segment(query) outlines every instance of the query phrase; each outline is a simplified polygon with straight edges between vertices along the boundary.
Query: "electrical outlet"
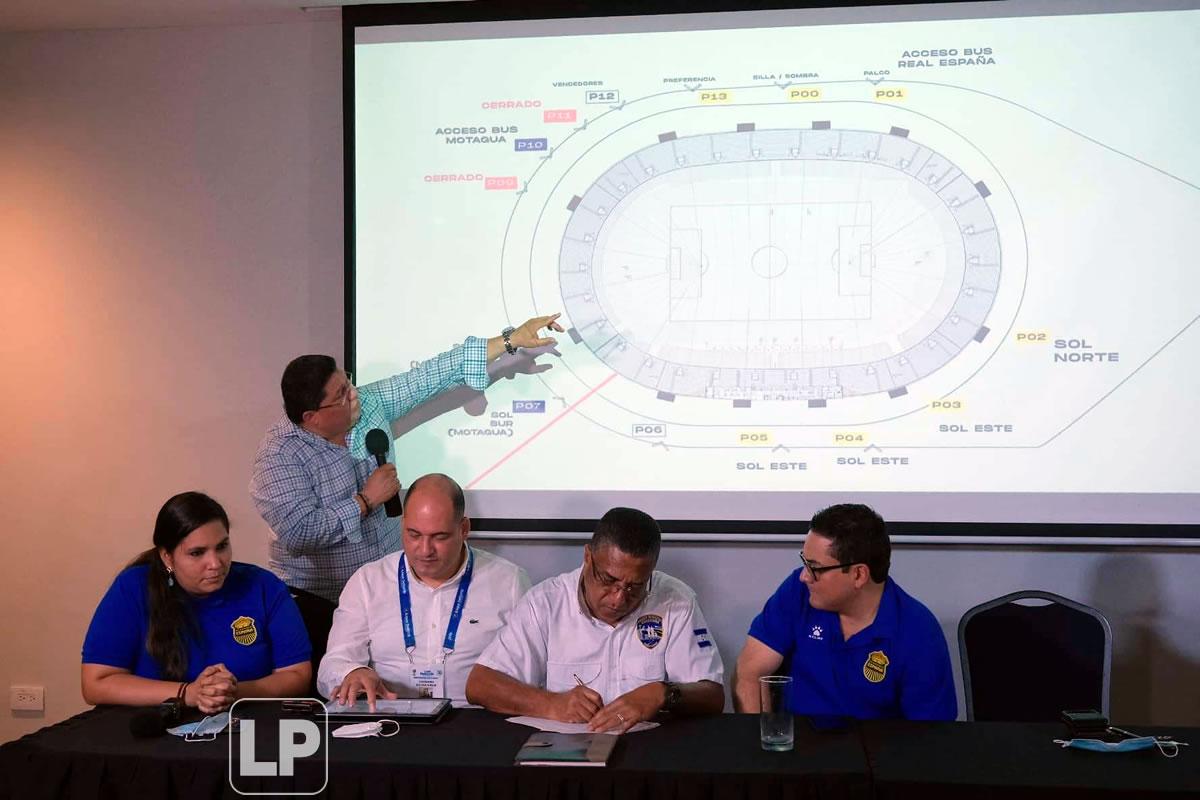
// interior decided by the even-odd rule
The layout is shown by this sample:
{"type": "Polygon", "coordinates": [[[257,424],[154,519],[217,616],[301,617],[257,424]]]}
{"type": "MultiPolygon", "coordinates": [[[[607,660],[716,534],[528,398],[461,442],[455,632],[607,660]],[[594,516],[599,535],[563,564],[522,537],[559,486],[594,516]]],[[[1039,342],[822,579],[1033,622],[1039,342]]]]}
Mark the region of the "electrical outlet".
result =
{"type": "Polygon", "coordinates": [[[12,685],[10,689],[10,710],[35,711],[44,711],[44,686],[20,686],[12,685]]]}

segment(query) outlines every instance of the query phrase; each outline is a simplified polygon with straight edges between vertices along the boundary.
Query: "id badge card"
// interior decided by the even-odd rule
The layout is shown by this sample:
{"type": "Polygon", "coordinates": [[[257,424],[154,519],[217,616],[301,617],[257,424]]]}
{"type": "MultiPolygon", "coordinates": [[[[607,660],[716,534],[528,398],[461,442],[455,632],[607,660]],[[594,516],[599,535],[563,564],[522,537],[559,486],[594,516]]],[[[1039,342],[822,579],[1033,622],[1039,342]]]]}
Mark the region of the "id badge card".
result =
{"type": "Polygon", "coordinates": [[[412,674],[413,684],[416,689],[418,697],[429,698],[441,698],[446,696],[444,690],[444,667],[440,665],[432,665],[424,667],[412,667],[412,674]]]}

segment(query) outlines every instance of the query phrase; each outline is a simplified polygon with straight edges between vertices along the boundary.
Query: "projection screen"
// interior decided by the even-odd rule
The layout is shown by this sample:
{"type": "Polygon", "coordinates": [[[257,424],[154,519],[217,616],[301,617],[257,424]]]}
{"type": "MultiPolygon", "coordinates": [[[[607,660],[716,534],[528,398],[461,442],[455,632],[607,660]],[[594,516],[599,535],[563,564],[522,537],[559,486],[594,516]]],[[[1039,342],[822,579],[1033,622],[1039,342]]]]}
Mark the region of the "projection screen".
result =
{"type": "Polygon", "coordinates": [[[900,532],[919,534],[1200,539],[1200,438],[1195,434],[1200,360],[1200,149],[1197,145],[1200,21],[1196,3],[1005,2],[663,13],[676,7],[571,4],[571,18],[527,19],[517,4],[487,2],[345,8],[347,279],[346,360],[360,386],[408,368],[472,335],[491,336],[532,316],[560,312],[565,332],[551,351],[497,360],[488,391],[451,390],[396,424],[401,481],[432,471],[448,472],[467,488],[477,529],[559,532],[583,528],[613,504],[643,507],[674,530],[755,535],[794,532],[818,507],[841,501],[869,502],[900,532]]]}

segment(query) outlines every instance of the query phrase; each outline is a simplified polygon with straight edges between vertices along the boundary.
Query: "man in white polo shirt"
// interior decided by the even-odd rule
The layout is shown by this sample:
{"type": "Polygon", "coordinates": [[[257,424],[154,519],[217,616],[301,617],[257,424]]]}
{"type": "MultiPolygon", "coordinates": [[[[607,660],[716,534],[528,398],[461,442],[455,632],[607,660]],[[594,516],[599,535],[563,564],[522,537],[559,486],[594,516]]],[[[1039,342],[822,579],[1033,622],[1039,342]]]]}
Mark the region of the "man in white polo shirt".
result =
{"type": "Polygon", "coordinates": [[[616,507],[604,515],[584,551],[583,567],[539,583],[520,601],[503,630],[484,651],[467,682],[467,699],[499,713],[522,714],[568,722],[587,722],[592,730],[622,732],[664,710],[690,714],[720,713],[724,706],[723,664],[693,592],[685,583],[655,569],[662,539],[657,523],[642,511],[616,507]]]}
{"type": "Polygon", "coordinates": [[[363,693],[373,709],[376,698],[433,696],[463,700],[468,672],[531,585],[526,572],[511,562],[467,545],[470,528],[462,488],[446,475],[430,474],[413,481],[404,499],[401,535],[403,551],[364,565],[352,575],[341,594],[318,675],[318,689],[326,696],[348,705],[363,693]]]}

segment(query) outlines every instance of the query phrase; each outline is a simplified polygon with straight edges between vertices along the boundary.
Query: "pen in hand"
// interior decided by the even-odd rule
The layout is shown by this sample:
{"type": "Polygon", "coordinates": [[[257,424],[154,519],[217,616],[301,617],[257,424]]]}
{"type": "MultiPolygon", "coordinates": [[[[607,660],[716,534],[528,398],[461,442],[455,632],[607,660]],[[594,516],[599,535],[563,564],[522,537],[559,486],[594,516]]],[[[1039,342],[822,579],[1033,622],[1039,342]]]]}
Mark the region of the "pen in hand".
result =
{"type": "Polygon", "coordinates": [[[603,700],[598,693],[588,687],[578,674],[572,672],[572,676],[576,682],[577,686],[586,690],[583,696],[584,702],[593,708],[586,712],[583,721],[586,722],[596,715],[602,705],[603,707],[603,700]]]}

